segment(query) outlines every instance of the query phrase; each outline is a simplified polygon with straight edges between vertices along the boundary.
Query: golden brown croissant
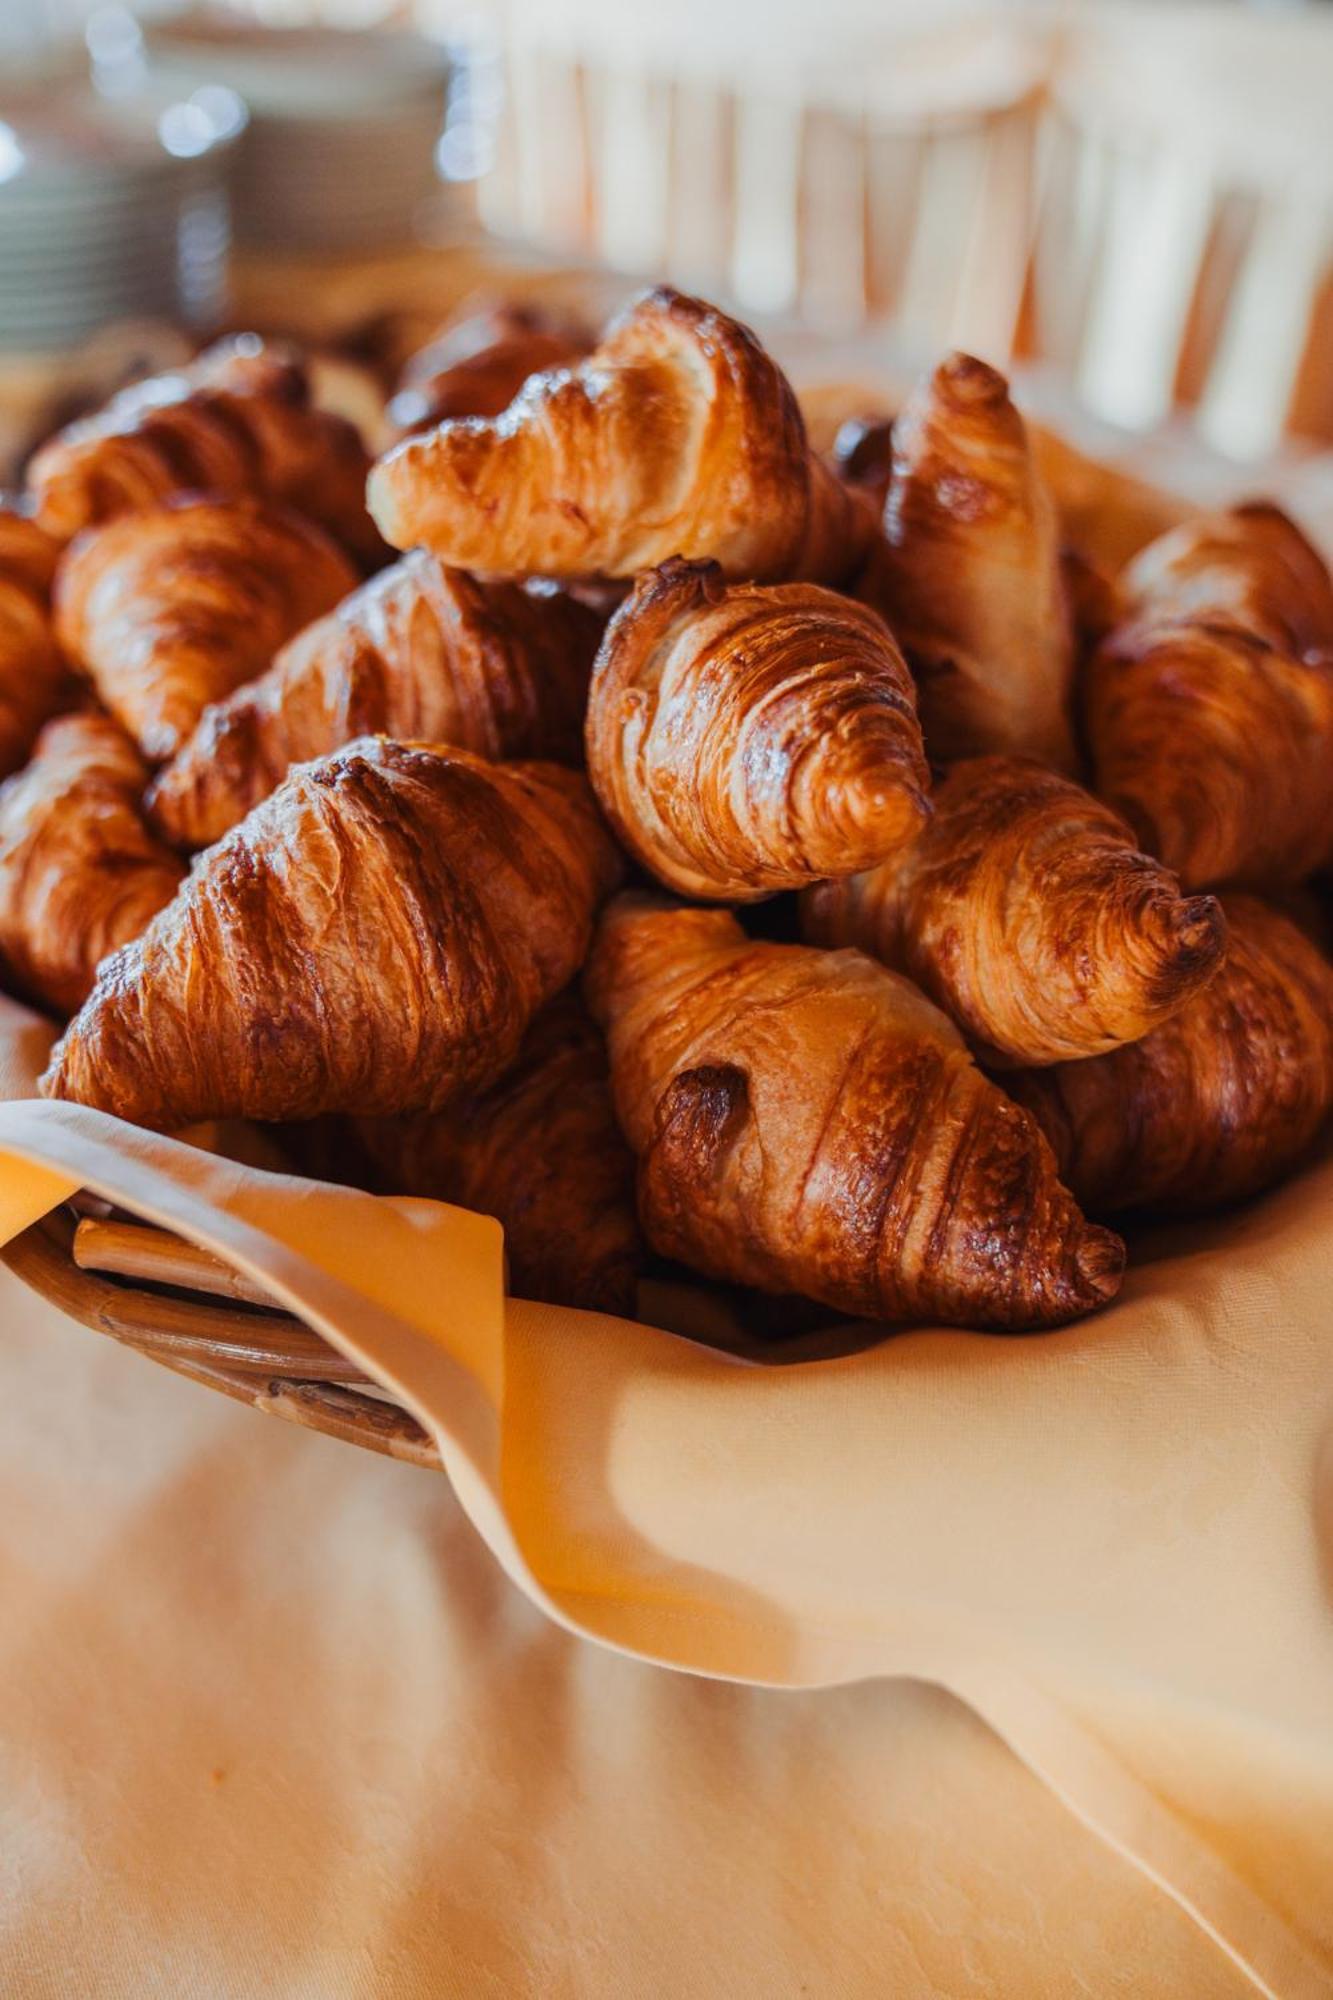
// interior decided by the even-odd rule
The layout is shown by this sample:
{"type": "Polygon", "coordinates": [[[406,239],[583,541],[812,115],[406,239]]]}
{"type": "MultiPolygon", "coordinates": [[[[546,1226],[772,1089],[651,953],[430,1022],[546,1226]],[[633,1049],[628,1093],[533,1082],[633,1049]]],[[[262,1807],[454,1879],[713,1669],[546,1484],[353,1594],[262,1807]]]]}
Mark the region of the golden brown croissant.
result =
{"type": "Polygon", "coordinates": [[[1055,499],[1062,539],[1095,565],[1113,576],[1145,545],[1186,519],[1192,510],[1186,501],[1080,451],[1066,438],[1029,419],[1028,432],[1037,468],[1055,499]]]}
{"type": "Polygon", "coordinates": [[[269,670],[205,712],[194,734],[156,780],[149,799],[154,820],[176,844],[193,848],[211,843],[275,788],[292,764],[325,754],[368,732],[455,745],[492,758],[533,757],[579,762],[588,677],[603,623],[591,612],[556,591],[537,593],[509,583],[482,584],[416,550],[384,570],[286,645],[269,670]]]}
{"type": "Polygon", "coordinates": [[[983,1060],[1003,1064],[1046,1064],[1093,1055],[1142,1036],[1188,1001],[1216,973],[1225,952],[1225,924],[1214,897],[1184,898],[1169,871],[1137,851],[1131,831],[1115,813],[1070,781],[1028,760],[990,757],[955,765],[934,794],[934,817],[914,844],[866,874],[812,888],[802,899],[806,935],[823,946],[854,946],[909,974],[967,1034],[983,1060]]]}
{"type": "Polygon", "coordinates": [[[39,737],[30,764],[0,787],[0,963],[11,988],[66,1015],[76,1011],[91,989],[98,964],[108,954],[137,936],[175,893],[184,872],[179,860],[151,836],[139,806],[148,772],[132,743],[110,718],[78,713],[48,723],[39,737]]]}
{"type": "Polygon", "coordinates": [[[408,360],[388,413],[399,433],[410,434],[449,418],[498,416],[507,408],[531,374],[576,364],[593,346],[593,336],[573,322],[532,303],[509,302],[451,324],[408,360]]]}
{"type": "Polygon", "coordinates": [[[1204,1210],[1255,1193],[1287,1173],[1309,1149],[1333,1104],[1333,969],[1291,919],[1248,895],[1225,896],[1229,949],[1222,971],[1180,1011],[1142,1040],[1093,1059],[1005,1077],[1005,1085],[1036,1117],[1052,1143],[1063,1176],[1092,1213],[1147,1206],[1184,1212],[1204,1210]]]}
{"type": "Polygon", "coordinates": [[[0,779],[22,765],[43,722],[57,710],[65,693],[66,672],[55,642],[46,601],[59,549],[29,518],[13,509],[0,505],[0,779]]]}
{"type": "Polygon", "coordinates": [[[863,868],[913,837],[929,812],[927,774],[909,674],[882,620],[871,610],[814,585],[726,586],[716,564],[673,561],[646,576],[606,630],[589,697],[586,738],[589,774],[621,843],[664,883],[693,898],[748,901],[816,878],[863,868]]]}
{"type": "Polygon", "coordinates": [[[607,1032],[617,1113],[639,1163],[639,1218],[652,1245],[706,1273],[776,1292],[799,1292],[852,1315],[945,1321],[1015,1330],[1060,1324],[1105,1302],[1116,1292],[1124,1259],[1120,1239],[1086,1222],[1062,1184],[1037,1126],[975,1068],[956,1029],[912,984],[858,953],[750,942],[730,913],[670,906],[659,899],[625,895],[612,904],[601,925],[586,976],[590,1005],[607,1032]]]}
{"type": "Polygon", "coordinates": [[[1192,888],[1231,882],[1273,886],[1298,880],[1321,863],[1333,846],[1333,594],[1326,569],[1298,529],[1273,507],[1247,507],[1193,521],[1144,551],[1123,577],[1129,615],[1101,646],[1084,679],[1085,727],[1098,790],[1129,819],[1142,841],[1192,888]]]}
{"type": "Polygon", "coordinates": [[[220,501],[181,499],[117,519],[81,538],[63,564],[57,588],[56,629],[69,658],[89,676],[103,702],[153,761],[172,756],[190,734],[206,706],[265,669],[282,643],[356,587],[356,575],[346,557],[322,531],[297,514],[250,496],[220,501]]]}
{"type": "Polygon", "coordinates": [[[223,495],[258,494],[286,503],[321,525],[366,564],[382,561],[385,550],[364,507],[368,458],[358,432],[344,419],[312,406],[305,371],[283,351],[272,352],[250,335],[211,351],[179,374],[152,378],[119,394],[98,413],[61,431],[33,457],[28,474],[40,523],[63,542],[81,530],[187,490],[223,495]]]}
{"type": "Polygon", "coordinates": [[[500,418],[451,421],[420,437],[408,438],[374,467],[368,488],[372,512],[388,540],[402,549],[421,542],[451,565],[487,574],[628,577],[674,556],[717,559],[730,577],[838,581],[854,572],[874,534],[873,510],[809,450],[798,405],[786,379],[749,330],[702,302],[662,287],[641,297],[615,321],[590,357],[576,369],[536,375],[500,418]]]}
{"type": "Polygon", "coordinates": [[[297,1121],[336,1111],[378,1116],[437,1108],[464,1089],[485,1087],[512,1061],[531,1015],[573,977],[586,951],[596,904],[614,882],[618,863],[583,778],[554,765],[492,765],[462,752],[365,738],[324,761],[298,767],[268,800],[200,859],[181,891],[140,938],[102,964],[93,993],[57,1047],[41,1086],[46,1095],[85,1102],[146,1126],[173,1129],[203,1118],[235,1116],[297,1121]]]}
{"type": "Polygon", "coordinates": [[[1053,504],[1037,469],[1024,425],[1001,375],[980,361],[955,353],[918,387],[894,423],[892,470],[884,512],[884,547],[876,552],[864,591],[888,618],[919,680],[919,704],[928,753],[937,764],[988,751],[1027,754],[1066,772],[1076,767],[1069,711],[1073,657],[1071,628],[1060,570],[1058,528],[1053,504]]]}
{"type": "Polygon", "coordinates": [[[462,1098],[442,1111],[389,1120],[357,1120],[356,1135],[372,1162],[381,1191],[449,1201],[497,1217],[504,1226],[510,1289],[516,1296],[620,1314],[633,1314],[641,1254],[634,1200],[634,1164],[615,1121],[603,1038],[573,992],[567,992],[536,1015],[514,1065],[488,1090],[462,1098]]]}

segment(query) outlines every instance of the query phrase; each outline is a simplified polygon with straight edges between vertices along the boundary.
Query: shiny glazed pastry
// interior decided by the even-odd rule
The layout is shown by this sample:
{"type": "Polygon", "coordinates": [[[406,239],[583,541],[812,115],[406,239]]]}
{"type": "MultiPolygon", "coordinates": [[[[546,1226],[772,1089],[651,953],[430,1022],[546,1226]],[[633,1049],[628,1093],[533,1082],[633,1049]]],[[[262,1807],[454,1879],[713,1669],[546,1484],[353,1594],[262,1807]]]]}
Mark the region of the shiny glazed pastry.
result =
{"type": "Polygon", "coordinates": [[[929,813],[928,782],[910,675],[883,621],[871,610],[812,584],[726,586],[717,565],[675,561],[644,577],[608,627],[594,671],[586,730],[588,773],[621,844],[660,880],[687,896],[743,902],[826,875],[862,869],[913,838],[929,813]]]}
{"type": "Polygon", "coordinates": [[[219,837],[273,790],[293,764],[325,755],[364,733],[451,744],[491,758],[532,757],[579,762],[588,678],[603,624],[597,616],[561,593],[476,581],[463,572],[447,570],[424,551],[414,551],[385,569],[291,641],[262,675],[204,713],[195,732],[157,779],[149,799],[155,821],[176,844],[194,849],[219,837]]]}
{"type": "Polygon", "coordinates": [[[624,1315],[633,1314],[641,1251],[634,1201],[634,1164],[615,1121],[603,1038],[572,990],[538,1013],[513,1064],[489,1090],[467,1096],[439,1112],[389,1120],[359,1120],[356,1130],[382,1191],[448,1201],[496,1217],[504,1227],[510,1291],[519,1297],[624,1315]]]}
{"type": "Polygon", "coordinates": [[[580,367],[533,376],[502,417],[445,422],[431,432],[405,440],[374,467],[368,489],[371,509],[387,540],[402,549],[421,542],[452,567],[511,575],[629,577],[675,556],[716,559],[729,576],[770,580],[798,577],[833,582],[852,575],[874,536],[873,510],[810,451],[796,398],[781,371],[747,328],[700,301],[661,287],[630,305],[580,367]]]}
{"type": "Polygon", "coordinates": [[[219,495],[257,494],[288,504],[320,524],[365,564],[381,561],[385,551],[364,506],[368,457],[359,435],[348,421],[312,405],[306,371],[284,350],[272,350],[254,336],[243,336],[210,350],[187,369],[132,385],[94,415],[62,430],[35,455],[27,472],[39,522],[62,542],[88,527],[187,490],[219,495]]]}
{"type": "Polygon", "coordinates": [[[318,763],[298,767],[268,800],[202,857],[176,898],[139,939],[103,963],[92,994],[56,1049],[41,1085],[44,1094],[91,1104],[144,1126],[171,1130],[211,1116],[301,1121],[335,1110],[376,1117],[440,1107],[454,1094],[492,1082],[513,1059],[531,1016],[572,978],[585,956],[595,908],[616,880],[618,861],[583,778],[556,765],[492,765],[462,752],[367,738],[318,763]]]}
{"type": "Polygon", "coordinates": [[[281,644],[355,587],[356,575],[344,553],[319,529],[299,515],[252,497],[218,501],[183,499],[119,518],[79,539],[62,566],[56,598],[57,633],[71,662],[90,678],[103,702],[153,762],[172,756],[190,735],[205,707],[264,670],[281,644]]]}
{"type": "Polygon", "coordinates": [[[884,512],[884,544],[859,590],[882,609],[918,677],[920,713],[929,756],[934,764],[991,751],[1027,754],[1068,773],[1077,766],[1069,714],[1073,659],[1071,626],[1060,569],[1059,531],[1054,505],[1037,468],[1022,418],[1010,400],[1005,379],[983,362],[955,353],[918,387],[894,422],[892,468],[884,512]]]}
{"type": "Polygon", "coordinates": [[[1170,872],[1138,851],[1131,830],[1113,811],[1070,781],[1028,760],[991,757],[956,764],[934,793],[934,816],[914,844],[866,874],[812,888],[803,899],[803,925],[810,940],[826,946],[858,948],[909,974],[961,1027],[983,1060],[1005,1064],[1048,1064],[1097,1054],[1142,1036],[1186,1003],[1219,969],[1226,945],[1222,909],[1212,896],[1184,897],[1170,872]]]}
{"type": "Polygon", "coordinates": [[[1118,1288],[1124,1253],[1118,1237],[1086,1221],[1056,1176],[1054,1161],[1034,1122],[976,1070],[956,1029],[913,985],[860,954],[750,942],[729,912],[682,908],[654,898],[624,896],[611,905],[600,927],[585,981],[592,1010],[607,1032],[617,1113],[639,1163],[639,1217],[654,1248],[705,1273],[780,1293],[800,1292],[848,1314],[1020,1330],[1060,1324],[1104,1304],[1118,1288]]]}
{"type": "Polygon", "coordinates": [[[451,324],[408,360],[388,414],[399,433],[410,434],[452,417],[496,417],[507,408],[531,374],[576,364],[593,346],[592,336],[572,322],[531,303],[509,302],[451,324]]]}
{"type": "Polygon", "coordinates": [[[1288,1173],[1308,1151],[1333,1105],[1333,969],[1295,922],[1252,896],[1233,894],[1223,898],[1229,929],[1228,954],[1219,975],[1164,1024],[1143,1039],[1102,1057],[1005,1078],[1005,1085],[1038,1119],[1051,1142],[1063,1176],[1090,1212],[1103,1213],[1144,1206],[1197,1212],[1256,1193],[1288,1173]]]}
{"type": "Polygon", "coordinates": [[[22,765],[43,722],[55,712],[65,694],[67,675],[53,635],[47,599],[60,548],[25,515],[0,503],[0,779],[22,765]]]}
{"type": "Polygon", "coordinates": [[[65,1016],[74,1012],[88,995],[100,960],[138,935],[174,895],[184,872],[180,861],[151,835],[139,806],[148,772],[133,744],[109,717],[76,713],[46,724],[26,768],[0,787],[0,964],[14,989],[65,1016]]]}
{"type": "Polygon", "coordinates": [[[1300,880],[1333,852],[1333,589],[1323,562],[1297,528],[1277,508],[1257,504],[1194,520],[1143,551],[1122,578],[1128,616],[1099,649],[1085,679],[1085,719],[1097,790],[1131,820],[1142,842],[1193,887],[1230,883],[1275,886],[1300,880]]]}

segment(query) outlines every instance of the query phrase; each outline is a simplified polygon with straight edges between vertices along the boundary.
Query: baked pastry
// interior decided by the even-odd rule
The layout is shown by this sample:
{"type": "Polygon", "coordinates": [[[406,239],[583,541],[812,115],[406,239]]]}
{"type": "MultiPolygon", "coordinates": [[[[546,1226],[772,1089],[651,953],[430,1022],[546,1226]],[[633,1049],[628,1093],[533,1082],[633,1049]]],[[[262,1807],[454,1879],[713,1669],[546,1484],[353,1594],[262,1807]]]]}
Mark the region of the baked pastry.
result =
{"type": "Polygon", "coordinates": [[[318,523],[368,566],[383,560],[385,550],[364,506],[369,459],[359,435],[348,421],[312,405],[305,371],[286,349],[273,350],[251,334],[223,343],[178,373],[148,379],[120,393],[97,413],[62,430],[35,454],[27,472],[40,524],[62,542],[84,529],[188,490],[223,496],[257,494],[289,505],[318,523]]]}
{"type": "Polygon", "coordinates": [[[356,1130],[380,1191],[448,1201],[498,1218],[504,1227],[510,1291],[519,1297],[624,1315],[632,1314],[642,1253],[634,1204],[634,1163],[615,1121],[603,1038],[571,989],[535,1016],[514,1064],[487,1090],[466,1096],[441,1111],[394,1119],[357,1121],[356,1130]]]}
{"type": "Polygon", "coordinates": [[[1098,791],[1129,819],[1144,846],[1177,871],[1188,888],[1234,883],[1268,887],[1298,881],[1333,852],[1333,587],[1324,564],[1297,528],[1274,507],[1249,506],[1195,520],[1143,551],[1122,577],[1128,615],[1098,650],[1084,681],[1085,727],[1098,791]]]}
{"type": "Polygon", "coordinates": [[[1002,376],[981,361],[954,353],[917,388],[894,423],[891,474],[884,510],[884,543],[858,590],[883,610],[918,678],[920,712],[928,753],[935,764],[986,752],[1025,753],[1068,773],[1077,767],[1070,718],[1072,634],[1060,569],[1059,531],[1053,503],[1035,464],[1027,433],[1002,376]]]}
{"type": "Polygon", "coordinates": [[[455,321],[409,359],[389,408],[390,422],[404,436],[454,417],[495,417],[506,410],[531,374],[576,364],[594,345],[590,331],[534,303],[511,301],[455,321]]]}
{"type": "Polygon", "coordinates": [[[375,1117],[438,1108],[456,1094],[488,1085],[512,1062],[532,1014],[570,980],[584,959],[596,905],[617,878],[618,862],[582,777],[554,765],[493,765],[462,752],[365,738],[323,761],[298,767],[268,800],[200,859],[183,889],[140,938],[102,964],[93,993],[58,1045],[41,1084],[44,1095],[91,1104],[144,1126],[172,1130],[200,1119],[232,1116],[294,1122],[337,1111],[375,1117]]]}
{"type": "Polygon", "coordinates": [[[750,330],[702,302],[661,287],[631,304],[579,368],[535,375],[500,418],[447,421],[423,436],[407,438],[375,466],[367,488],[372,512],[387,539],[401,549],[421,542],[451,566],[490,574],[628,577],[677,555],[717,560],[732,578],[841,580],[853,574],[874,535],[873,509],[810,450],[794,392],[750,330]]]}
{"type": "Polygon", "coordinates": [[[860,954],[751,942],[730,913],[673,906],[661,899],[625,895],[610,906],[599,929],[585,981],[592,1010],[607,1032],[616,1112],[637,1159],[640,1222],[654,1248],[705,1273],[780,1293],[799,1292],[852,1315],[1019,1329],[1057,1325],[1104,1304],[1118,1288],[1124,1253],[1118,1237],[1086,1222],[1058,1177],[1035,1123],[976,1070],[956,1029],[913,985],[860,954]]]}
{"type": "Polygon", "coordinates": [[[1080,451],[1066,437],[1028,419],[1027,429],[1037,469],[1055,499],[1062,541],[1113,577],[1140,549],[1189,517],[1193,510],[1186,501],[1080,451]]]}
{"type": "Polygon", "coordinates": [[[726,585],[717,564],[670,561],[644,578],[608,627],[597,661],[588,706],[586,739],[589,775],[621,843],[663,883],[703,900],[745,901],[824,876],[864,868],[913,837],[928,815],[928,779],[909,673],[885,625],[873,611],[813,584],[726,585]]]}
{"type": "Polygon", "coordinates": [[[69,659],[91,679],[101,699],[153,762],[172,756],[191,733],[206,707],[265,669],[283,643],[356,586],[356,573],[338,546],[308,520],[270,502],[241,496],[228,500],[177,499],[112,521],[80,538],[61,567],[56,604],[57,633],[69,659]]]}
{"type": "Polygon", "coordinates": [[[1246,894],[1224,896],[1230,943],[1222,971],[1178,1012],[1142,1040],[1094,1059],[1005,1077],[1005,1086],[1036,1118],[1052,1143],[1062,1176],[1093,1214],[1143,1207],[1182,1212],[1207,1210],[1255,1193],[1281,1178],[1307,1153],[1333,1105],[1333,968],[1292,920],[1246,894]]]}
{"type": "Polygon", "coordinates": [[[55,642],[46,602],[59,548],[36,524],[18,510],[0,504],[0,779],[22,765],[43,722],[57,711],[66,691],[66,671],[55,642]]]}
{"type": "Polygon", "coordinates": [[[184,872],[180,861],[152,836],[139,807],[148,771],[133,744],[109,717],[74,713],[45,724],[27,767],[0,786],[0,963],[9,987],[65,1016],[73,1013],[88,995],[100,960],[139,934],[175,893],[184,872]]]}
{"type": "Polygon", "coordinates": [[[866,874],[818,885],[803,896],[804,927],[812,942],[858,948],[907,973],[956,1021],[982,1059],[993,1064],[1045,1064],[1091,1056],[1141,1037],[1189,1001],[1217,972],[1225,951],[1225,924],[1212,896],[1184,897],[1169,871],[1137,850],[1131,830],[1112,810],[1068,780],[1028,760],[989,757],[956,764],[935,792],[933,817],[916,841],[866,874]]]}
{"type": "Polygon", "coordinates": [[[833,443],[831,458],[838,473],[846,482],[864,489],[874,501],[877,511],[881,511],[887,496],[892,470],[893,446],[893,419],[888,416],[856,416],[847,418],[840,426],[833,443]]]}
{"type": "Polygon", "coordinates": [[[559,592],[476,581],[463,572],[446,570],[423,550],[400,558],[289,642],[265,672],[204,713],[195,732],[157,779],[149,798],[155,821],[176,844],[193,849],[219,837],[273,790],[292,764],[327,754],[357,736],[372,733],[455,745],[492,758],[533,757],[579,762],[588,680],[603,621],[559,592]]]}

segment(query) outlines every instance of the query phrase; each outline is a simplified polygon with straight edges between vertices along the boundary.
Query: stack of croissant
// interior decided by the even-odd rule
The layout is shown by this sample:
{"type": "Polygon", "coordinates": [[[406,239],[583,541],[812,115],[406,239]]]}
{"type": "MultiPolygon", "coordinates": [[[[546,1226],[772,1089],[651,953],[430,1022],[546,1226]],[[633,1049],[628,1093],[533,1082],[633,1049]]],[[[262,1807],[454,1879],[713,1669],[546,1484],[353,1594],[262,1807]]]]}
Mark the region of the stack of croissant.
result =
{"type": "Polygon", "coordinates": [[[1126,1251],[1108,1216],[1202,1211],[1256,1193],[1310,1153],[1333,1100],[1333,979],[1310,879],[1333,860],[1333,584],[1315,549],[1272,505],[1194,517],[1027,426],[993,368],[953,354],[891,416],[870,411],[821,455],[785,376],[752,333],[710,305],[658,288],[629,305],[599,339],[512,309],[434,346],[416,370],[402,440],[372,466],[354,428],[319,405],[299,358],[244,336],[50,440],[0,526],[0,908],[0,970],[9,989],[66,1021],[41,1090],[161,1131],[226,1117],[266,1121],[303,1166],[381,1191],[441,1197],[500,1217],[517,1294],[627,1314],[645,1271],[685,1271],[857,1317],[1022,1331],[1067,1323],[1116,1294],[1126,1251]]]}

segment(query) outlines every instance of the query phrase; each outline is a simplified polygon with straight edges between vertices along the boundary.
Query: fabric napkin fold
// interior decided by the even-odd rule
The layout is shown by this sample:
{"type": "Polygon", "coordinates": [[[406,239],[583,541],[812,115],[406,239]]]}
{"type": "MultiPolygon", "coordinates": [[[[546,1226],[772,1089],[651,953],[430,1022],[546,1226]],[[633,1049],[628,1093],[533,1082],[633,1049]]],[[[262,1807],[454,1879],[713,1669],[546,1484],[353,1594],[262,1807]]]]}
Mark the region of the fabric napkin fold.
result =
{"type": "Polygon", "coordinates": [[[30,1096],[50,1035],[34,1017],[5,1002],[0,1017],[0,1230],[7,1239],[82,1186],[183,1235],[246,1271],[403,1401],[433,1433],[458,1497],[504,1569],[553,1618],[602,1644],[693,1672],[792,1688],[906,1674],[944,1686],[978,1711],[1081,1818],[1176,1898],[1264,1993],[1333,1994],[1333,1226],[1333,1161],[1248,1210],[1158,1241],[1110,1311],[1058,1334],[1011,1340],[942,1330],[895,1332],[876,1348],[833,1360],[760,1368],[640,1324],[505,1299],[498,1225],[439,1203],[381,1199],[246,1167],[84,1109],[30,1096]]]}

